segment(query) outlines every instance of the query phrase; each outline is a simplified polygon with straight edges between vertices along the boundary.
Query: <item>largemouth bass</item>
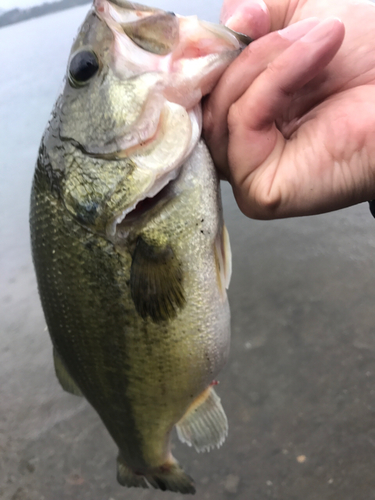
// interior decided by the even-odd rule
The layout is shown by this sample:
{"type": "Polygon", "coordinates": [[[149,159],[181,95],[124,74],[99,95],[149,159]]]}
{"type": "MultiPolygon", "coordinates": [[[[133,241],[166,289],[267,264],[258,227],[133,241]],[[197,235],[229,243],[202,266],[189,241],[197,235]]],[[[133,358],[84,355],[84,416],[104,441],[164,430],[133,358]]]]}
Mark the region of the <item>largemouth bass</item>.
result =
{"type": "Polygon", "coordinates": [[[223,222],[218,179],[208,151],[201,138],[201,98],[211,90],[222,73],[247,42],[244,37],[222,27],[121,0],[96,0],[85,20],[71,50],[64,89],[56,104],[41,143],[32,189],[30,219],[33,257],[41,300],[52,342],[56,374],[63,388],[71,393],[84,396],[97,412],[119,449],[117,475],[119,483],[125,486],[148,487],[185,493],[195,493],[194,482],[181,468],[170,452],[170,433],[175,426],[180,440],[202,451],[221,446],[227,434],[227,419],[212,383],[228,357],[230,334],[230,316],[226,290],[230,279],[231,259],[228,235],[223,222]]]}

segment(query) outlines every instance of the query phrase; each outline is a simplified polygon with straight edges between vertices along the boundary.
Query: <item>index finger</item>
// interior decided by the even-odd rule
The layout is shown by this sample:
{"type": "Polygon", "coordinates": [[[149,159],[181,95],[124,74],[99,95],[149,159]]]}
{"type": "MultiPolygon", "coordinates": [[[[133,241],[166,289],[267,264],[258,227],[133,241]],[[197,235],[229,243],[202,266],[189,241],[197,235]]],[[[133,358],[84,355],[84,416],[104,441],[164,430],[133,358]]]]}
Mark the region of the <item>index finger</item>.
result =
{"type": "Polygon", "coordinates": [[[227,159],[228,133],[228,127],[227,120],[230,107],[235,102],[245,93],[252,83],[279,54],[289,47],[297,39],[304,35],[320,22],[315,18],[309,18],[286,29],[288,33],[273,32],[249,45],[228,68],[213,91],[204,104],[204,136],[212,154],[216,166],[225,178],[229,178],[229,171],[227,159]]]}

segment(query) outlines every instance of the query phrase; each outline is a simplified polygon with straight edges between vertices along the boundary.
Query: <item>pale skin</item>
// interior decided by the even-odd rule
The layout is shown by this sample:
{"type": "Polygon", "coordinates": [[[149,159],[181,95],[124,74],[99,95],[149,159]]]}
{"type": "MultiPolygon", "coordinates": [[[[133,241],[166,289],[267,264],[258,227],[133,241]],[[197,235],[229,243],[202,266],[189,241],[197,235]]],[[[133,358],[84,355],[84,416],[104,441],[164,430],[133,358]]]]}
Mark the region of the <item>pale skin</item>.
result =
{"type": "Polygon", "coordinates": [[[245,33],[255,39],[230,66],[206,101],[204,111],[204,135],[220,174],[231,183],[239,207],[249,218],[268,219],[315,214],[335,210],[375,198],[375,4],[362,0],[234,0],[223,0],[222,21],[235,30],[245,33]]]}

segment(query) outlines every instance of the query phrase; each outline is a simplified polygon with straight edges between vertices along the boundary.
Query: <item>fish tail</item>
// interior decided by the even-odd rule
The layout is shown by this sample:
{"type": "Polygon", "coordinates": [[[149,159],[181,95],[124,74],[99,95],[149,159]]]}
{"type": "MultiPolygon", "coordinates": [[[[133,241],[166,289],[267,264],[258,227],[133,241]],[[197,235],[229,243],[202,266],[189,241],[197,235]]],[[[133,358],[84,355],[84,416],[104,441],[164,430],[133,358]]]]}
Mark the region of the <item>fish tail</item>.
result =
{"type": "Polygon", "coordinates": [[[163,465],[148,474],[140,475],[131,470],[124,462],[120,454],[118,460],[117,480],[122,486],[147,488],[151,486],[156,489],[159,489],[163,491],[169,491],[178,492],[184,494],[193,494],[196,492],[193,479],[185,473],[176,460],[172,457],[163,465]]]}
{"type": "Polygon", "coordinates": [[[151,474],[146,476],[147,481],[155,488],[164,491],[168,491],[179,492],[185,494],[195,494],[195,488],[193,479],[185,473],[176,460],[172,457],[167,463],[160,467],[151,474]]]}

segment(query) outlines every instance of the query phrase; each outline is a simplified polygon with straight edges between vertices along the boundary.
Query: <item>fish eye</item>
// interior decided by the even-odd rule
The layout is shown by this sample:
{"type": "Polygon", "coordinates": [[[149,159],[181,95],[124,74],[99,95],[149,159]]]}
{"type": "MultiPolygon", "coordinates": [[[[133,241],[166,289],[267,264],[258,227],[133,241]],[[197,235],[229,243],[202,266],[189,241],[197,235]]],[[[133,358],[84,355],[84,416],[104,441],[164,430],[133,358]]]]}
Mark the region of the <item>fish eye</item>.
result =
{"type": "Polygon", "coordinates": [[[69,71],[69,80],[73,87],[79,87],[87,84],[90,79],[96,74],[99,68],[99,64],[98,59],[95,53],[89,50],[82,50],[74,55],[70,62],[69,71]]]}
{"type": "Polygon", "coordinates": [[[171,11],[167,11],[166,13],[170,15],[175,17],[177,15],[175,13],[171,11]]]}

